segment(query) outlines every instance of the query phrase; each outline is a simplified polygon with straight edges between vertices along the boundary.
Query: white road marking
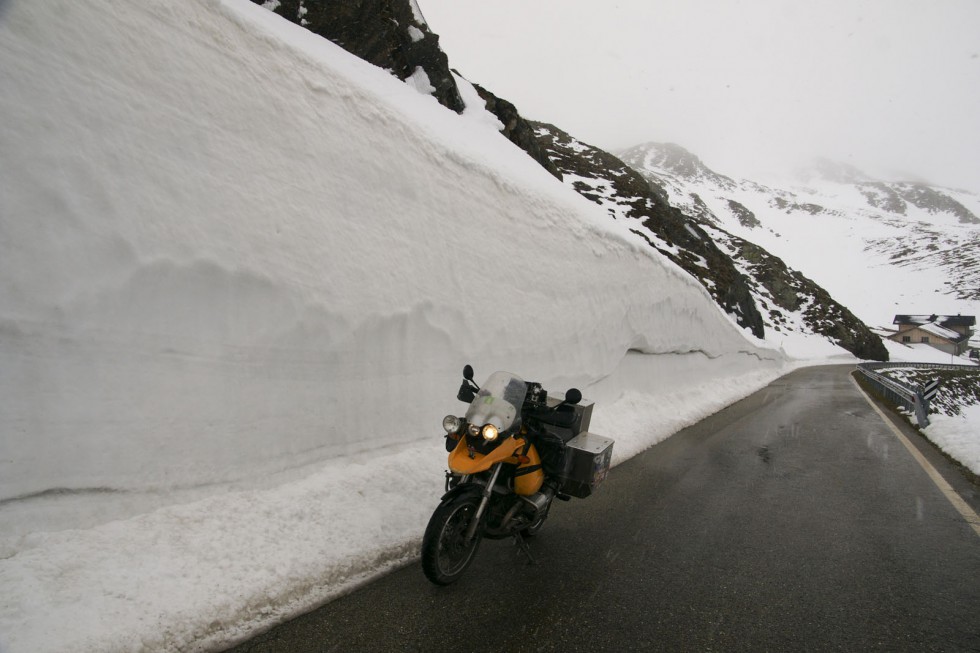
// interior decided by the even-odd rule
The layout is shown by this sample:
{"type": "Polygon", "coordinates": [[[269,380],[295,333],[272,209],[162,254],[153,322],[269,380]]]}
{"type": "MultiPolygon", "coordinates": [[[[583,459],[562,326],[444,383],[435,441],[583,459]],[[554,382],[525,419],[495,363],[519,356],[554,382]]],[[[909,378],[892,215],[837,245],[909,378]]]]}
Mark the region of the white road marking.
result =
{"type": "Polygon", "coordinates": [[[869,404],[873,408],[928,475],[953,506],[973,529],[980,537],[980,517],[944,479],[921,453],[904,435],[864,391],[852,376],[852,382],[869,404]]]}

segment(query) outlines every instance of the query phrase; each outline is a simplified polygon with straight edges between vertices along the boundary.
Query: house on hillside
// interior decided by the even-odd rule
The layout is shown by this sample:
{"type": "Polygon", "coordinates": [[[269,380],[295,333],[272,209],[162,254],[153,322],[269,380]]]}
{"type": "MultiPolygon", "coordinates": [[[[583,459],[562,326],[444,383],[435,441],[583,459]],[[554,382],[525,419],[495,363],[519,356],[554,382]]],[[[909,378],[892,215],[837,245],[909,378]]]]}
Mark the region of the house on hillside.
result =
{"type": "Polygon", "coordinates": [[[976,323],[976,316],[946,316],[934,315],[896,315],[893,323],[897,326],[897,332],[889,336],[890,340],[906,344],[927,344],[952,355],[962,355],[969,347],[969,341],[976,323]]]}

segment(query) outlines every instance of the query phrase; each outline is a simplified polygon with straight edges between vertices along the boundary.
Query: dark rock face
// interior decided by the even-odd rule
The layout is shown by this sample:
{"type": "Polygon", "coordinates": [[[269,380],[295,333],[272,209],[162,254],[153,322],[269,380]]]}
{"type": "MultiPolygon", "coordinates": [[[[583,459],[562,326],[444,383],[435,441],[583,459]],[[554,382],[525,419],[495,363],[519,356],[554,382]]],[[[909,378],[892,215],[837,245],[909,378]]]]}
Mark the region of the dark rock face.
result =
{"type": "MultiPolygon", "coordinates": [[[[757,294],[766,296],[779,308],[792,313],[801,312],[804,323],[816,333],[824,336],[859,358],[866,360],[887,361],[889,357],[888,352],[880,338],[849,310],[837,302],[820,286],[797,271],[788,268],[782,260],[750,242],[728,235],[726,239],[749,269],[754,282],[761,287],[757,294]]],[[[769,312],[774,321],[780,320],[780,311],[770,308],[769,312]]]]}
{"type": "Polygon", "coordinates": [[[959,202],[948,195],[925,184],[913,183],[900,183],[892,185],[905,201],[919,208],[932,213],[941,213],[946,212],[955,215],[961,224],[980,224],[980,219],[959,202]]]}
{"type": "Polygon", "coordinates": [[[787,213],[800,212],[805,212],[814,215],[825,212],[824,208],[818,205],[810,203],[804,203],[804,204],[789,202],[782,197],[775,197],[773,201],[773,205],[787,213]]]}
{"type": "MultiPolygon", "coordinates": [[[[685,196],[684,215],[699,228],[742,274],[745,290],[761,314],[764,327],[777,331],[802,329],[823,336],[862,359],[887,360],[888,354],[879,337],[845,307],[836,302],[823,288],[760,247],[736,237],[721,227],[717,217],[692,187],[725,194],[737,185],[731,179],[714,173],[695,157],[676,145],[649,143],[629,149],[622,155],[625,161],[635,167],[653,189],[660,189],[655,195],[667,203],[671,190],[685,196]]],[[[726,206],[744,228],[759,228],[762,224],[749,208],[737,201],[729,198],[726,206]]],[[[776,194],[770,201],[773,206],[788,212],[802,211],[815,215],[826,213],[826,209],[815,204],[799,204],[776,194]]],[[[768,195],[771,191],[756,185],[751,189],[768,195]]],[[[675,233],[661,225],[668,239],[675,233]]],[[[687,247],[682,241],[669,240],[678,247],[687,247]]],[[[685,266],[686,270],[699,277],[689,266],[685,266]]]]}
{"type": "Polygon", "coordinates": [[[737,218],[741,226],[747,228],[757,228],[761,227],[761,223],[753,212],[742,204],[734,200],[729,199],[728,204],[731,211],[737,218]]]}
{"type": "Polygon", "coordinates": [[[701,226],[670,205],[664,192],[648,183],[642,176],[613,155],[578,141],[553,125],[531,122],[540,143],[549,158],[561,172],[578,178],[572,186],[583,196],[607,208],[614,218],[618,214],[641,221],[643,226],[668,246],[660,246],[648,235],[639,230],[633,230],[659,251],[700,281],[723,309],[736,317],[738,324],[760,338],[764,336],[764,322],[755,304],[745,278],[736,268],[730,257],[720,250],[701,226]]]}
{"type": "Polygon", "coordinates": [[[857,185],[859,190],[865,198],[870,206],[896,214],[905,215],[906,211],[906,203],[902,199],[898,193],[883,182],[868,182],[857,185]]]}
{"type": "Polygon", "coordinates": [[[523,118],[513,104],[496,96],[481,86],[471,82],[481,98],[485,101],[487,110],[494,114],[503,125],[502,133],[513,143],[523,150],[553,175],[561,180],[562,174],[550,158],[536,137],[534,128],[531,122],[523,118]]]}
{"type": "Polygon", "coordinates": [[[329,2],[319,2],[299,0],[251,0],[272,10],[277,14],[333,42],[362,59],[390,71],[401,80],[409,78],[421,67],[435,90],[433,94],[440,103],[458,113],[465,107],[449,68],[447,56],[440,49],[437,36],[429,30],[415,3],[410,0],[333,0],[329,2]]]}
{"type": "Polygon", "coordinates": [[[867,182],[856,185],[870,206],[900,215],[906,215],[908,204],[934,214],[939,213],[948,213],[954,215],[961,224],[980,224],[980,219],[961,203],[940,190],[921,183],[900,183],[867,182]]]}
{"type": "MultiPolygon", "coordinates": [[[[433,95],[440,103],[459,114],[465,108],[446,56],[438,45],[439,37],[430,31],[415,0],[333,0],[329,2],[315,2],[303,0],[251,0],[333,42],[362,59],[389,71],[403,81],[413,76],[421,68],[434,90],[433,95]]],[[[542,150],[530,126],[513,104],[474,84],[487,109],[499,119],[503,126],[502,134],[527,153],[552,174],[561,179],[561,175],[542,150]]]]}

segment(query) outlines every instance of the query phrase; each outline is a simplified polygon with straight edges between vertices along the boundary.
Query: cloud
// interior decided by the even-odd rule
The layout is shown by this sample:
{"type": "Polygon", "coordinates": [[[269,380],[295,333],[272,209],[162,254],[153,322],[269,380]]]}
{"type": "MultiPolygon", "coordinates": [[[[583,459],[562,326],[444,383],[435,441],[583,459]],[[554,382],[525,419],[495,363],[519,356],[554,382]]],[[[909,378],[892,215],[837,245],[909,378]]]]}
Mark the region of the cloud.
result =
{"type": "Polygon", "coordinates": [[[587,141],[611,151],[649,140],[679,141],[724,173],[749,174],[784,168],[813,154],[843,160],[881,174],[913,174],[941,184],[980,187],[980,137],[975,116],[980,115],[980,67],[977,63],[975,28],[980,22],[980,3],[964,0],[929,3],[906,0],[832,0],[805,4],[766,0],[743,3],[702,0],[655,3],[642,0],[596,3],[579,0],[499,0],[489,3],[472,0],[421,0],[422,9],[455,68],[514,103],[529,117],[552,122],[587,141]]]}

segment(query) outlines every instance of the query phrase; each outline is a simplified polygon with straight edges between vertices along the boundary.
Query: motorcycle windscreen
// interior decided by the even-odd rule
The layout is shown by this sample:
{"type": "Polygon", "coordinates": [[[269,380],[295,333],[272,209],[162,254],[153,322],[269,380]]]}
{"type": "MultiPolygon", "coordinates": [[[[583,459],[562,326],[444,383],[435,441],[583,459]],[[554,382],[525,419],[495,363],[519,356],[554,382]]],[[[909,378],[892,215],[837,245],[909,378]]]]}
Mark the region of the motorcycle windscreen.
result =
{"type": "Polygon", "coordinates": [[[495,372],[487,379],[468,409],[465,418],[468,423],[480,427],[492,423],[502,434],[519,425],[520,410],[523,405],[527,389],[526,383],[519,377],[507,372],[495,372]]]}

